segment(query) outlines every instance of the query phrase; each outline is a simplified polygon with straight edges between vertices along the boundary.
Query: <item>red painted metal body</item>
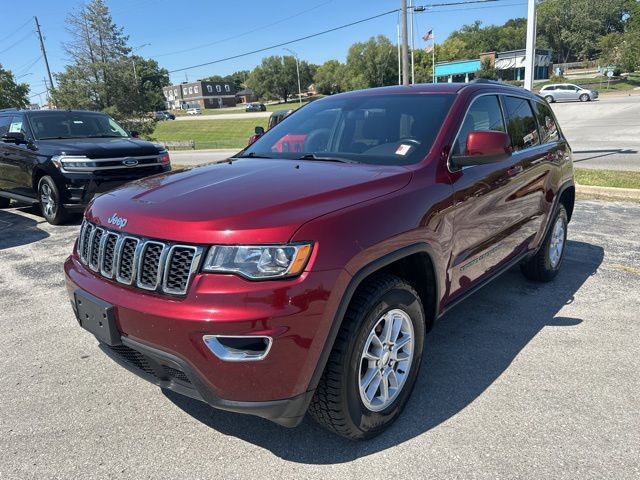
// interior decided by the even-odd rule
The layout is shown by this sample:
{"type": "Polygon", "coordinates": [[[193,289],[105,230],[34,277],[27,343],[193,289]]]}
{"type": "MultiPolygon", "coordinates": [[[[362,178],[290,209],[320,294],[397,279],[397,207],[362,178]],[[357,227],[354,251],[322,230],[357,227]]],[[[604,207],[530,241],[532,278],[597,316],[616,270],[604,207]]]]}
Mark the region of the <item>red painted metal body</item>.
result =
{"type": "MultiPolygon", "coordinates": [[[[315,249],[301,277],[274,281],[249,281],[233,275],[198,273],[184,298],[169,298],[107,281],[81,265],[75,250],[65,265],[69,294],[80,288],[116,306],[118,329],[126,336],[178,356],[190,365],[219,398],[241,401],[264,401],[290,398],[307,391],[347,287],[360,270],[388,254],[418,243],[428,244],[438,287],[437,314],[501,267],[524,252],[535,250],[541,241],[560,187],[572,179],[571,152],[565,140],[517,152],[500,162],[452,172],[448,165],[448,154],[469,104],[478,94],[497,93],[536,97],[523,91],[482,84],[465,86],[445,85],[384,88],[384,93],[443,93],[457,96],[428,155],[416,165],[386,166],[259,159],[245,159],[137,181],[96,199],[86,212],[87,219],[103,226],[114,213],[128,217],[126,232],[146,237],[198,245],[280,243],[312,240],[315,249]],[[264,361],[231,363],[218,360],[202,343],[204,334],[267,335],[274,337],[272,351],[264,361]]],[[[377,95],[378,89],[346,94],[351,95],[377,95]]]]}

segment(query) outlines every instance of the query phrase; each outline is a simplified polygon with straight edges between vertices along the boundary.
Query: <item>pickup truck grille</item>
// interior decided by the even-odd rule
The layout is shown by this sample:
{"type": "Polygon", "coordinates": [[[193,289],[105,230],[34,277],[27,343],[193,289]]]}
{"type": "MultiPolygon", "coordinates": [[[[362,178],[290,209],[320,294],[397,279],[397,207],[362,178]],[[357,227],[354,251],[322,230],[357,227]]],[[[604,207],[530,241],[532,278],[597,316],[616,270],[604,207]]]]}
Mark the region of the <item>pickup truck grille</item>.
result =
{"type": "Polygon", "coordinates": [[[77,251],[81,262],[93,271],[104,277],[122,284],[134,286],[145,290],[174,295],[184,295],[194,274],[198,269],[203,250],[200,246],[173,244],[130,235],[125,233],[111,231],[84,220],[80,232],[77,251]]]}

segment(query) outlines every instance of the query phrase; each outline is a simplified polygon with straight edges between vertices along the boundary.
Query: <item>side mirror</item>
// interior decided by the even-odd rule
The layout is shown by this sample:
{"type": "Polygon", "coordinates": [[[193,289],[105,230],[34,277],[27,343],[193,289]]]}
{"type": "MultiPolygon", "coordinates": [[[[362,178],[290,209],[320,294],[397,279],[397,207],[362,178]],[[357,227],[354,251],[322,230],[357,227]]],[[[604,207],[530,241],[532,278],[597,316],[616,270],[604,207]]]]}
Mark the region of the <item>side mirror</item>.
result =
{"type": "Polygon", "coordinates": [[[256,126],[254,130],[255,134],[258,135],[263,135],[265,132],[264,127],[260,126],[256,126]]]}
{"type": "Polygon", "coordinates": [[[131,131],[129,132],[131,137],[135,138],[139,138],[139,132],[137,131],[131,131]]]}
{"type": "Polygon", "coordinates": [[[22,144],[26,144],[28,143],[23,133],[21,132],[8,132],[3,134],[1,138],[3,142],[8,143],[13,143],[17,145],[22,144]]]}
{"type": "Polygon", "coordinates": [[[476,165],[481,165],[499,162],[506,159],[512,155],[512,149],[510,139],[508,134],[498,131],[471,131],[467,137],[465,154],[451,157],[452,164],[456,167],[460,167],[476,165]]]}

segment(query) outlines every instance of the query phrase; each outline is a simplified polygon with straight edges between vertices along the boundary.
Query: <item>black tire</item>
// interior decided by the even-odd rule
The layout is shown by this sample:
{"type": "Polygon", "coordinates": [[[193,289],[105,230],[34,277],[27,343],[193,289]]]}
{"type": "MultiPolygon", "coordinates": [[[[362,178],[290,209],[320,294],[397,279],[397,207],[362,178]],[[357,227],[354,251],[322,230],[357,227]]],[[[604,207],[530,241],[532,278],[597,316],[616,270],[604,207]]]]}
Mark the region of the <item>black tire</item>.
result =
{"type": "Polygon", "coordinates": [[[588,94],[581,94],[579,98],[581,102],[586,102],[590,100],[590,98],[588,94]]]}
{"type": "Polygon", "coordinates": [[[548,103],[550,104],[554,102],[555,101],[553,97],[554,96],[548,95],[544,97],[547,102],[548,103]]]}
{"type": "Polygon", "coordinates": [[[423,352],[425,331],[425,316],[419,296],[409,284],[400,278],[390,275],[381,275],[369,281],[358,289],[352,300],[320,381],[309,408],[310,415],[323,427],[343,437],[358,440],[371,438],[383,432],[400,414],[409,398],[417,377],[423,352]],[[374,411],[367,408],[361,399],[359,386],[361,370],[363,366],[361,356],[370,334],[385,313],[397,308],[407,314],[413,327],[413,354],[406,379],[391,403],[382,410],[374,411]]]}
{"type": "Polygon", "coordinates": [[[526,262],[521,265],[521,269],[523,273],[528,279],[536,281],[545,282],[551,281],[558,273],[563,262],[566,245],[568,218],[565,207],[560,203],[553,217],[546,236],[542,244],[537,253],[526,262]],[[554,263],[551,258],[551,253],[553,242],[555,228],[558,221],[563,222],[562,248],[559,259],[554,263]]]}
{"type": "Polygon", "coordinates": [[[2,197],[0,197],[0,209],[7,208],[8,208],[11,202],[10,199],[2,197]]]}
{"type": "Polygon", "coordinates": [[[65,222],[68,217],[68,213],[63,206],[61,200],[61,196],[59,191],[53,180],[50,176],[43,176],[38,183],[38,199],[41,209],[42,214],[49,224],[59,225],[65,222]]]}

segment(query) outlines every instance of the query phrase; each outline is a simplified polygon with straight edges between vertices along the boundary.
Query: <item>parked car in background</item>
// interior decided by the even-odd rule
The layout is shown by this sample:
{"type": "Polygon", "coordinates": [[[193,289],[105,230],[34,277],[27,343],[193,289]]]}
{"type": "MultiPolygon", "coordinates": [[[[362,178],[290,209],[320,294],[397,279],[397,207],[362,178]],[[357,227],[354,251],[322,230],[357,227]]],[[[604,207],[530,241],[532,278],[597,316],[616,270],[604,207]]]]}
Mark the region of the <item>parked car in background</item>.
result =
{"type": "MultiPolygon", "coordinates": [[[[524,89],[491,82],[384,87],[329,96],[305,106],[262,135],[254,144],[227,161],[135,182],[95,199],[86,212],[77,243],[65,264],[67,288],[79,325],[97,337],[102,350],[128,369],[155,384],[222,409],[256,415],[290,427],[298,425],[307,411],[325,428],[351,439],[366,439],[381,433],[399,416],[409,398],[423,360],[424,338],[436,319],[500,274],[519,264],[526,278],[550,282],[561,269],[574,202],[572,153],[547,102],[524,89]],[[286,150],[280,146],[294,138],[300,149],[286,150]]],[[[501,296],[493,283],[496,305],[500,309],[501,296]]],[[[417,412],[438,419],[444,412],[417,412]]],[[[495,338],[497,349],[505,339],[495,338]]]]}
{"type": "Polygon", "coordinates": [[[188,114],[186,115],[198,115],[202,113],[200,108],[198,107],[193,107],[188,109],[187,109],[186,113],[188,114]]]}
{"type": "Polygon", "coordinates": [[[265,105],[261,103],[254,102],[252,103],[247,104],[245,111],[248,112],[255,112],[266,111],[266,107],[265,105]]]}
{"type": "Polygon", "coordinates": [[[598,98],[598,92],[594,90],[590,90],[573,84],[549,84],[551,85],[546,85],[540,90],[539,94],[544,97],[548,103],[567,101],[580,101],[584,102],[594,100],[598,98]]]}
{"type": "Polygon", "coordinates": [[[162,121],[163,120],[175,120],[175,115],[167,111],[157,111],[156,113],[155,111],[155,116],[156,120],[162,121]]]}
{"type": "Polygon", "coordinates": [[[136,138],[137,132],[128,132],[106,114],[97,112],[64,110],[21,110],[9,109],[0,111],[0,208],[7,207],[11,199],[31,204],[39,204],[46,220],[53,225],[63,223],[70,212],[83,210],[95,194],[105,192],[127,182],[170,170],[170,158],[165,148],[136,138]]]}

